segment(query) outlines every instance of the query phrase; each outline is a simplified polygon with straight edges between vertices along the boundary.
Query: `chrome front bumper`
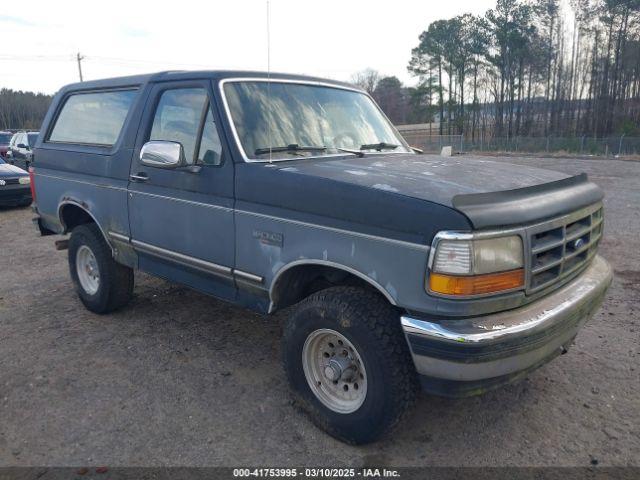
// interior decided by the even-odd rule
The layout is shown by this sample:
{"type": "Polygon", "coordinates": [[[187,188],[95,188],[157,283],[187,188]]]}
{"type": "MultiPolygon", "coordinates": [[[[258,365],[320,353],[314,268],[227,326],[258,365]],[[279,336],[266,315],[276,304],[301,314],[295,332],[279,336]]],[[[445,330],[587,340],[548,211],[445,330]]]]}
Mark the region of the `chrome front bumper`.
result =
{"type": "Polygon", "coordinates": [[[597,255],[588,268],[573,281],[554,292],[528,305],[512,310],[475,318],[435,320],[431,321],[407,316],[401,316],[402,326],[409,344],[414,362],[425,391],[451,396],[466,396],[476,394],[517,380],[544,363],[566,350],[579,330],[599,307],[612,280],[612,269],[605,260],[597,255]]]}

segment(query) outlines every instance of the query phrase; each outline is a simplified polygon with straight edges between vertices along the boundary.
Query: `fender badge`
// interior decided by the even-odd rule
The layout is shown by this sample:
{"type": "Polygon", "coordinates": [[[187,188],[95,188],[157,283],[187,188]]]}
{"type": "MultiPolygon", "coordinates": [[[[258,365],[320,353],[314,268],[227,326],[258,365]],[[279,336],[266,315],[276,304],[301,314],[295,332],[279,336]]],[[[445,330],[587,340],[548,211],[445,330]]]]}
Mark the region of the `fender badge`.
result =
{"type": "Polygon", "coordinates": [[[283,234],[279,233],[263,231],[257,230],[253,230],[253,238],[258,239],[261,244],[282,247],[283,245],[283,234]]]}

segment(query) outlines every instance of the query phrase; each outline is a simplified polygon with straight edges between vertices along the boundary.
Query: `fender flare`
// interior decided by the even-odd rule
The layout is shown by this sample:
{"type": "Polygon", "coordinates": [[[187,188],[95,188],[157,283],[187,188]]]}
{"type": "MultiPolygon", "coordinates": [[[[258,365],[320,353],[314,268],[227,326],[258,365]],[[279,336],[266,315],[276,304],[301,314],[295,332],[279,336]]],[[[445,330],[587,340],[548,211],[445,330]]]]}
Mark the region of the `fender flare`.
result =
{"type": "Polygon", "coordinates": [[[384,296],[393,306],[397,306],[397,302],[384,287],[370,277],[355,269],[336,262],[316,259],[301,259],[288,263],[278,270],[271,282],[269,289],[269,313],[273,312],[275,308],[274,301],[274,289],[282,275],[291,269],[303,265],[315,266],[314,265],[330,267],[353,275],[361,279],[366,282],[384,296]]]}
{"type": "Polygon", "coordinates": [[[58,206],[58,212],[57,212],[59,221],[63,228],[63,234],[68,233],[68,229],[62,215],[63,208],[67,205],[72,205],[78,207],[90,216],[98,227],[101,233],[107,244],[113,253],[115,252],[114,248],[108,237],[105,232],[100,223],[95,216],[89,209],[87,205],[74,199],[66,198],[60,202],[58,206]]]}

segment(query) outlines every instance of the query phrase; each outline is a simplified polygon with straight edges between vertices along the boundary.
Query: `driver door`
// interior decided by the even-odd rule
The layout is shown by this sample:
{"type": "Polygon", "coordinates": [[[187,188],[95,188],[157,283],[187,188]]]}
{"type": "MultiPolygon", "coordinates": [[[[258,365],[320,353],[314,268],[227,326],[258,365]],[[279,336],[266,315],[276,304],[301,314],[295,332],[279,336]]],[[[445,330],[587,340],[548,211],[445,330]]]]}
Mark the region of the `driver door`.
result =
{"type": "Polygon", "coordinates": [[[131,167],[128,200],[131,241],[138,254],[139,268],[159,276],[182,283],[224,299],[234,299],[236,290],[232,275],[235,253],[233,214],[233,163],[224,151],[218,131],[218,121],[210,82],[205,80],[187,82],[163,83],[153,86],[143,117],[144,131],[139,132],[131,167]],[[179,142],[183,147],[186,166],[170,169],[144,165],[140,159],[140,151],[145,143],[150,140],[179,142]]]}

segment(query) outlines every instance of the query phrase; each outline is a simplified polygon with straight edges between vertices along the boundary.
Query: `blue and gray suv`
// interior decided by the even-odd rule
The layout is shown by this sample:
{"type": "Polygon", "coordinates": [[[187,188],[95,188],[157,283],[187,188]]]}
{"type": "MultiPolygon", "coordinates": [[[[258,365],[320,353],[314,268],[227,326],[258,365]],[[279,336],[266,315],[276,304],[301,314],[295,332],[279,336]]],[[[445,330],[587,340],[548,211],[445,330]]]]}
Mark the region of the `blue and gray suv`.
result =
{"type": "Polygon", "coordinates": [[[134,289],[134,270],[141,270],[267,315],[291,306],[283,335],[282,352],[287,378],[299,403],[322,430],[351,443],[371,442],[398,423],[421,385],[426,391],[447,396],[473,395],[515,381],[567,349],[579,330],[600,305],[613,276],[609,265],[596,253],[603,231],[602,191],[583,174],[575,176],[502,163],[420,155],[408,145],[369,96],[352,85],[311,77],[253,72],[207,71],[162,73],[72,84],[61,89],[52,102],[34,151],[33,169],[39,227],[43,234],[69,234],[69,272],[81,301],[91,311],[104,314],[126,305],[134,289]]]}

